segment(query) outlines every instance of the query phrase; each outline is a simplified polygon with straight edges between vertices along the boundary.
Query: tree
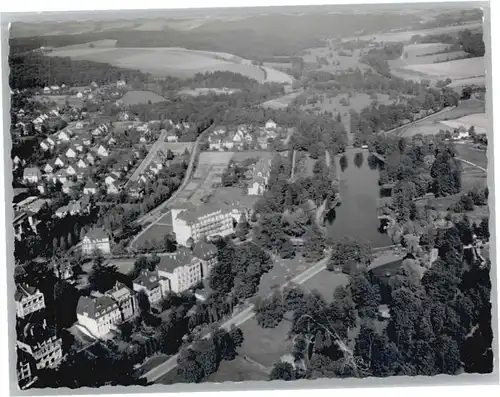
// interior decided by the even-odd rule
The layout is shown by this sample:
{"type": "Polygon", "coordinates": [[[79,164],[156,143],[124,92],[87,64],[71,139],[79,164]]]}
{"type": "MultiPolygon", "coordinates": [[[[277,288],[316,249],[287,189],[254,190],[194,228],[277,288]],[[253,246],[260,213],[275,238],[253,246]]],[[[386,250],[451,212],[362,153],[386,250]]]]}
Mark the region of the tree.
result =
{"type": "Polygon", "coordinates": [[[272,297],[263,301],[258,301],[255,306],[256,315],[256,319],[259,325],[264,328],[274,328],[283,320],[284,312],[284,308],[281,295],[275,294],[272,297]]]}
{"type": "Polygon", "coordinates": [[[438,196],[444,196],[456,194],[460,191],[461,185],[461,168],[458,160],[453,157],[451,151],[447,148],[439,150],[431,167],[431,175],[433,179],[433,187],[434,193],[438,196]]]}
{"type": "Polygon", "coordinates": [[[117,267],[113,265],[109,265],[105,266],[97,263],[93,265],[88,278],[89,283],[92,289],[103,293],[108,290],[112,288],[115,284],[117,280],[117,267]]]}
{"type": "Polygon", "coordinates": [[[246,236],[249,230],[249,224],[244,214],[242,214],[237,226],[236,230],[236,234],[241,241],[242,239],[242,241],[246,239],[246,236]]]}
{"type": "Polygon", "coordinates": [[[271,380],[281,380],[288,381],[295,380],[296,378],[295,370],[291,364],[287,362],[280,361],[275,363],[271,371],[269,378],[271,380]]]}
{"type": "Polygon", "coordinates": [[[356,241],[350,238],[345,238],[333,244],[332,248],[332,252],[329,263],[327,265],[327,269],[331,271],[337,266],[341,266],[343,273],[349,273],[357,271],[359,269],[365,268],[371,259],[371,248],[367,244],[356,241]]]}
{"type": "Polygon", "coordinates": [[[149,298],[144,289],[142,289],[138,292],[137,296],[138,306],[142,314],[144,315],[150,312],[151,307],[150,303],[149,298]]]}
{"type": "Polygon", "coordinates": [[[233,341],[235,347],[238,348],[242,346],[244,341],[244,336],[242,330],[238,327],[234,326],[234,324],[233,324],[230,329],[229,334],[231,338],[233,341]]]}
{"type": "Polygon", "coordinates": [[[313,222],[310,226],[306,231],[303,237],[304,239],[304,244],[302,248],[302,252],[304,256],[307,260],[311,262],[316,261],[322,258],[324,254],[326,247],[326,241],[322,231],[321,231],[317,225],[313,222]]]}

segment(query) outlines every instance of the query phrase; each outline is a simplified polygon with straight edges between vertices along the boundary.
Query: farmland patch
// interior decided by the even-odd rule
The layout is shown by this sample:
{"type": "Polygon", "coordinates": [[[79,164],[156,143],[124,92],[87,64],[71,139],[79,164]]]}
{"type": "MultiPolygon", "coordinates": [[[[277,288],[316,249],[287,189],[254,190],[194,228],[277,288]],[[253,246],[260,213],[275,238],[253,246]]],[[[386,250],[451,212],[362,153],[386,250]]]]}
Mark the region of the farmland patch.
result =
{"type": "Polygon", "coordinates": [[[122,98],[123,103],[127,106],[144,103],[148,103],[149,102],[154,103],[166,101],[165,98],[153,92],[149,91],[128,91],[122,98]]]}

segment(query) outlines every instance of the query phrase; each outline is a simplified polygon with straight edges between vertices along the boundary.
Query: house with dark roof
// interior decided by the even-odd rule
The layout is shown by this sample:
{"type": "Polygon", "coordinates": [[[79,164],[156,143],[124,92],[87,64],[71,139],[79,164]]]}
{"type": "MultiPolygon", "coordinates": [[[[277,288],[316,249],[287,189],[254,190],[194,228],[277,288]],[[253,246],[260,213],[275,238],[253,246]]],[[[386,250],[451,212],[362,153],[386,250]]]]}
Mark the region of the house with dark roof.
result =
{"type": "Polygon", "coordinates": [[[270,173],[271,165],[271,159],[262,158],[254,165],[252,175],[252,179],[249,183],[248,188],[248,195],[263,195],[266,189],[270,173]]]}
{"type": "Polygon", "coordinates": [[[18,284],[16,290],[15,294],[16,310],[17,317],[21,318],[25,318],[31,314],[45,308],[45,302],[43,293],[37,289],[26,284],[18,284]]]}
{"type": "Polygon", "coordinates": [[[134,316],[137,310],[138,305],[135,293],[129,288],[124,284],[120,282],[116,282],[115,286],[111,289],[105,292],[105,295],[113,299],[117,303],[119,310],[121,314],[121,319],[123,322],[127,321],[134,316]]]}
{"type": "Polygon", "coordinates": [[[95,251],[99,251],[104,254],[108,254],[111,252],[110,239],[108,234],[101,228],[94,228],[83,237],[82,242],[82,254],[87,255],[92,255],[95,251]]]}
{"type": "Polygon", "coordinates": [[[137,278],[133,280],[133,288],[135,292],[144,291],[148,297],[150,304],[154,305],[160,302],[169,290],[169,280],[166,278],[159,275],[158,271],[150,271],[146,269],[142,270],[137,278]]]}
{"type": "Polygon", "coordinates": [[[95,194],[97,193],[98,187],[96,183],[94,181],[90,180],[85,185],[83,189],[83,193],[86,194],[91,194],[89,195],[95,194]]]}
{"type": "Polygon", "coordinates": [[[33,358],[37,370],[56,367],[60,362],[62,358],[62,339],[58,337],[54,328],[47,325],[46,321],[44,319],[41,324],[37,323],[26,323],[17,333],[17,347],[22,350],[33,358]]]}
{"type": "Polygon", "coordinates": [[[122,323],[122,315],[117,302],[109,296],[101,294],[95,293],[89,297],[81,296],[78,302],[76,311],[78,323],[88,332],[96,338],[102,338],[108,335],[112,330],[116,330],[118,325],[122,323]]]}

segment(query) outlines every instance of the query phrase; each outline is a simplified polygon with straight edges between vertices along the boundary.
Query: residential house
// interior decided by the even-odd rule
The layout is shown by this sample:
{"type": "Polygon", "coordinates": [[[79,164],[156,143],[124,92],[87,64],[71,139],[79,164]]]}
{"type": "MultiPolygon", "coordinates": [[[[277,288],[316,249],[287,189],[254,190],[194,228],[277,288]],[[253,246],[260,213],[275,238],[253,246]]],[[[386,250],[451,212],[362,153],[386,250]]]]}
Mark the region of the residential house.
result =
{"type": "Polygon", "coordinates": [[[78,302],[76,311],[78,324],[82,326],[95,337],[100,339],[108,335],[112,330],[116,330],[118,325],[123,322],[120,308],[117,302],[110,296],[97,293],[95,293],[88,297],[84,296],[80,297],[78,302]]]}
{"type": "Polygon", "coordinates": [[[77,121],[75,124],[75,128],[78,129],[82,129],[84,126],[84,122],[82,121],[77,121]]]}
{"type": "Polygon", "coordinates": [[[109,151],[103,145],[99,145],[98,149],[97,150],[97,154],[101,157],[108,157],[109,155],[109,151]]]}
{"type": "Polygon", "coordinates": [[[66,194],[70,194],[75,187],[76,185],[76,183],[72,181],[68,180],[67,181],[63,183],[62,187],[62,191],[66,194]]]}
{"type": "Polygon", "coordinates": [[[54,328],[47,326],[45,319],[42,324],[34,323],[26,323],[23,328],[17,332],[17,347],[22,350],[33,358],[37,370],[56,367],[62,359],[63,354],[62,349],[62,339],[58,337],[54,328]]]}
{"type": "Polygon", "coordinates": [[[266,122],[265,127],[266,130],[275,130],[277,128],[277,124],[271,119],[266,122]]]}
{"type": "Polygon", "coordinates": [[[17,317],[24,318],[33,313],[45,308],[45,302],[43,293],[37,289],[26,284],[18,284],[15,292],[16,310],[17,317]]]}
{"type": "Polygon", "coordinates": [[[265,136],[261,136],[263,137],[257,137],[257,143],[260,148],[264,150],[266,150],[268,147],[268,138],[265,136]]]}
{"type": "Polygon", "coordinates": [[[85,255],[89,255],[93,254],[97,250],[104,254],[109,254],[111,251],[110,239],[108,234],[101,228],[94,228],[83,237],[82,242],[82,253],[85,255]]]}
{"type": "Polygon", "coordinates": [[[118,120],[121,121],[128,121],[130,118],[130,116],[128,112],[121,112],[118,117],[118,120]]]}
{"type": "Polygon", "coordinates": [[[59,218],[63,218],[67,216],[68,215],[77,215],[82,213],[83,211],[80,201],[72,201],[67,205],[63,206],[57,209],[55,213],[55,216],[59,218]]]}
{"type": "Polygon", "coordinates": [[[119,80],[116,82],[116,86],[118,87],[122,87],[126,86],[126,81],[124,80],[119,80]]]}
{"type": "Polygon", "coordinates": [[[60,170],[59,170],[54,174],[52,176],[52,182],[55,183],[59,182],[62,184],[63,184],[67,183],[68,179],[68,174],[66,170],[64,169],[60,170]]]}
{"type": "Polygon", "coordinates": [[[108,195],[109,194],[117,194],[120,192],[120,188],[118,186],[115,182],[112,183],[107,185],[106,190],[108,195]]]}
{"type": "Polygon", "coordinates": [[[94,165],[95,163],[95,158],[91,153],[87,153],[86,158],[86,160],[90,163],[88,164],[94,165]]]}
{"type": "Polygon", "coordinates": [[[78,164],[76,164],[79,169],[87,169],[88,167],[88,166],[87,162],[83,159],[80,158],[77,163],[78,164]]]}
{"type": "Polygon", "coordinates": [[[101,124],[92,131],[92,135],[97,136],[103,135],[108,133],[108,126],[104,124],[101,124]]]}
{"type": "Polygon", "coordinates": [[[50,165],[52,164],[48,163],[44,166],[44,169],[43,167],[44,172],[48,174],[53,172],[55,168],[55,165],[50,165]]]}
{"type": "Polygon", "coordinates": [[[85,185],[83,189],[83,193],[87,195],[91,195],[96,194],[98,189],[97,185],[94,181],[90,180],[85,185]]]}
{"type": "Polygon", "coordinates": [[[56,134],[57,140],[61,142],[66,142],[70,141],[73,135],[70,129],[63,129],[56,134]]]}
{"type": "Polygon", "coordinates": [[[137,310],[138,304],[136,297],[133,291],[124,284],[120,282],[116,282],[115,286],[111,289],[105,292],[105,295],[113,299],[117,303],[121,316],[121,321],[123,322],[127,321],[133,317],[137,310]]]}
{"type": "Polygon", "coordinates": [[[76,170],[75,166],[74,166],[70,164],[66,169],[67,174],[70,176],[74,175],[76,174],[76,170]]]}
{"type": "Polygon", "coordinates": [[[169,283],[168,279],[160,277],[158,271],[151,272],[146,269],[142,270],[137,278],[133,280],[133,288],[135,292],[143,291],[147,295],[150,304],[154,305],[160,302],[169,290],[169,283]]]}
{"type": "Polygon", "coordinates": [[[14,234],[15,238],[19,241],[21,241],[24,234],[26,230],[30,230],[37,235],[37,225],[41,222],[35,218],[36,213],[29,211],[24,211],[22,212],[16,212],[14,218],[13,222],[14,234]]]}
{"type": "Polygon", "coordinates": [[[127,192],[129,196],[136,198],[141,198],[143,195],[145,190],[143,186],[142,186],[136,181],[132,181],[128,184],[127,188],[127,192]]]}
{"type": "Polygon", "coordinates": [[[455,129],[452,136],[454,140],[460,140],[469,138],[469,132],[464,126],[461,126],[457,129],[455,129]]]}
{"type": "Polygon", "coordinates": [[[104,181],[106,185],[110,185],[114,183],[116,180],[117,179],[110,175],[106,176],[106,177],[104,181]]]}
{"type": "Polygon", "coordinates": [[[53,149],[55,145],[55,143],[51,143],[51,141],[53,140],[49,139],[50,137],[41,141],[40,145],[41,149],[45,151],[53,149]]]}
{"type": "Polygon", "coordinates": [[[37,183],[41,178],[41,172],[39,168],[37,167],[29,167],[24,169],[23,174],[23,181],[27,183],[37,183]]]}
{"type": "Polygon", "coordinates": [[[263,195],[264,191],[266,190],[270,173],[271,163],[271,159],[261,158],[254,166],[252,175],[252,179],[249,183],[248,190],[248,195],[263,195]]]}
{"type": "Polygon", "coordinates": [[[173,130],[169,130],[166,135],[166,138],[167,142],[178,142],[178,137],[173,130]]]}
{"type": "Polygon", "coordinates": [[[77,154],[76,149],[74,149],[70,147],[65,153],[65,156],[69,158],[75,158],[77,154]]]}
{"type": "Polygon", "coordinates": [[[58,167],[63,167],[65,164],[65,162],[59,157],[58,156],[54,162],[54,165],[58,167]]]}
{"type": "Polygon", "coordinates": [[[51,92],[50,88],[48,87],[44,87],[43,92],[45,94],[50,94],[51,92]]]}

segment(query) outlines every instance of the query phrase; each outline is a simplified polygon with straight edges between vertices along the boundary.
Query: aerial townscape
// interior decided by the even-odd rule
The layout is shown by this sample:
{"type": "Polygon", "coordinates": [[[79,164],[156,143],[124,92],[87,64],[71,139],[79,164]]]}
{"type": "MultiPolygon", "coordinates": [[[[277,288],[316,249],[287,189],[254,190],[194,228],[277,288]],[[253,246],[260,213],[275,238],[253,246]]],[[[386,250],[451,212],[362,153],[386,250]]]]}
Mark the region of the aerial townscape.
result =
{"type": "Polygon", "coordinates": [[[18,386],[23,389],[72,388],[187,383],[378,377],[474,373],[487,374],[493,372],[490,237],[487,174],[488,123],[482,9],[443,4],[338,6],[123,12],[99,12],[63,21],[13,22],[9,42],[13,239],[13,272],[18,386]]]}

